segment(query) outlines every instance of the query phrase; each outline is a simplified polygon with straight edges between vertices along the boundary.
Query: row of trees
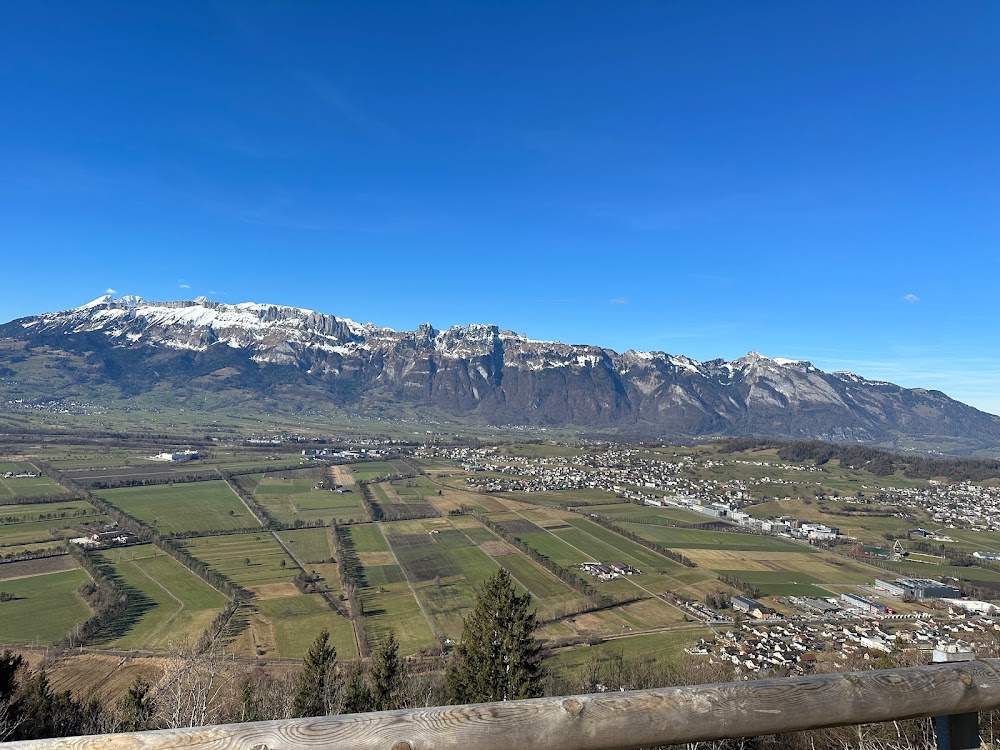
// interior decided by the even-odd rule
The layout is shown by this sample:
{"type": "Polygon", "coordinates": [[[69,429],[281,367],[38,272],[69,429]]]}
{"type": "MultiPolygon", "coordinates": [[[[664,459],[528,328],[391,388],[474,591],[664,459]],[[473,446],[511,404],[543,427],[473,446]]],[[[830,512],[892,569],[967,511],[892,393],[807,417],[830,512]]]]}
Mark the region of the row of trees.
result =
{"type": "Polygon", "coordinates": [[[599,608],[610,606],[621,601],[597,591],[590,583],[584,580],[574,572],[563,567],[543,554],[523,542],[516,536],[508,531],[502,526],[486,516],[473,511],[473,516],[488,529],[544,567],[569,586],[592,601],[599,608]]]}
{"type": "Polygon", "coordinates": [[[357,590],[367,585],[364,575],[364,571],[348,529],[334,522],[332,529],[332,537],[334,544],[334,550],[338,557],[339,563],[338,567],[342,591],[347,598],[350,609],[350,615],[358,640],[359,648],[365,656],[369,646],[363,605],[357,590]]]}
{"type": "Polygon", "coordinates": [[[760,590],[756,588],[751,584],[739,578],[724,574],[719,574],[717,577],[719,581],[741,591],[749,597],[755,599],[761,595],[760,590]]]}
{"type": "Polygon", "coordinates": [[[0,498],[0,506],[9,505],[18,505],[41,504],[79,500],[80,496],[76,493],[72,492],[64,492],[46,495],[7,495],[0,498]]]}
{"type": "Polygon", "coordinates": [[[880,476],[889,476],[901,470],[905,477],[925,479],[944,477],[951,481],[983,481],[1000,477],[1000,461],[994,459],[976,458],[935,458],[897,454],[881,449],[855,445],[838,445],[817,441],[801,441],[787,442],[755,438],[740,438],[723,441],[719,448],[720,452],[729,453],[776,448],[778,457],[785,461],[796,462],[813,461],[815,465],[821,466],[836,458],[846,468],[863,469],[880,476]]]}
{"type": "Polygon", "coordinates": [[[84,644],[99,632],[110,626],[125,614],[128,604],[126,594],[115,581],[80,548],[73,546],[70,552],[77,562],[90,576],[92,580],[79,586],[78,592],[87,602],[93,612],[90,618],[75,626],[71,632],[56,646],[71,647],[84,644]]]}
{"type": "Polygon", "coordinates": [[[94,515],[98,515],[96,511],[92,511],[85,508],[80,508],[70,511],[65,511],[41,512],[34,515],[0,516],[0,524],[8,525],[50,520],[58,520],[72,518],[83,518],[94,515]]]}
{"type": "Polygon", "coordinates": [[[696,568],[697,564],[689,558],[678,552],[661,546],[615,524],[605,517],[592,513],[589,518],[596,523],[619,535],[651,550],[662,556],[672,560],[690,568],[696,568]]]}

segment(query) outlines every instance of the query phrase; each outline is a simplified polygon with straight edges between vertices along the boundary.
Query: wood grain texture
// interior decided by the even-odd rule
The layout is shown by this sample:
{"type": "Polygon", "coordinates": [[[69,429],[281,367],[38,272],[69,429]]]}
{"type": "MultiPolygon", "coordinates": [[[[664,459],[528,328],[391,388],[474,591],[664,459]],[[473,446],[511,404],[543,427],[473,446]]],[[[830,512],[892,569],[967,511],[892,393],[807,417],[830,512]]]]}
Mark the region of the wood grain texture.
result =
{"type": "Polygon", "coordinates": [[[50,750],[54,748],[109,750],[229,750],[315,748],[330,750],[438,750],[448,748],[487,748],[491,750],[624,750],[637,747],[739,737],[948,714],[968,713],[1000,708],[1000,659],[899,669],[778,679],[444,707],[79,738],[8,743],[4,750],[50,750]]]}

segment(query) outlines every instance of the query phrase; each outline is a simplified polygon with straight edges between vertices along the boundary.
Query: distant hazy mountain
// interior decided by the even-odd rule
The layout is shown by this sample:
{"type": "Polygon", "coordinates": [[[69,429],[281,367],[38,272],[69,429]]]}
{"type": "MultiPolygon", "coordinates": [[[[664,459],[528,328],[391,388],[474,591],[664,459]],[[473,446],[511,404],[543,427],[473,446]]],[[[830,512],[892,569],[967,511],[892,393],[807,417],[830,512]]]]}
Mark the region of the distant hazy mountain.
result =
{"type": "Polygon", "coordinates": [[[938,391],[909,389],[843,372],[825,373],[806,362],[767,358],[754,352],[733,361],[700,361],[660,352],[614,351],[600,347],[533,340],[491,325],[456,326],[440,332],[427,324],[407,333],[297,308],[249,303],[226,305],[208,301],[146,302],[138,298],[105,296],[78,308],[19,319],[0,326],[0,398],[161,398],[204,408],[257,400],[276,410],[326,409],[335,406],[358,412],[432,408],[455,417],[495,424],[542,425],[621,430],[636,435],[672,437],[724,434],[876,442],[905,438],[935,442],[956,439],[984,447],[1000,446],[1000,419],[953,400],[938,391]]]}

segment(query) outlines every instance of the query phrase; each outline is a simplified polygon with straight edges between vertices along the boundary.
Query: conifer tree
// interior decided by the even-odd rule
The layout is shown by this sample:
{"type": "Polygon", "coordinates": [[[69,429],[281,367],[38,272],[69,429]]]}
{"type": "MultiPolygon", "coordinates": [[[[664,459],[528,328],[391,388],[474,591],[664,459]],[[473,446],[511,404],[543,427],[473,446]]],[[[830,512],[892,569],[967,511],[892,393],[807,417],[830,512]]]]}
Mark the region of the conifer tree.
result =
{"type": "Polygon", "coordinates": [[[125,695],[118,703],[117,711],[120,722],[118,731],[125,732],[141,731],[150,728],[156,712],[155,702],[151,694],[151,686],[144,678],[138,677],[125,695]]]}
{"type": "Polygon", "coordinates": [[[448,698],[455,703],[501,701],[541,696],[543,676],[539,653],[540,647],[534,639],[535,613],[529,609],[532,600],[529,593],[519,597],[508,571],[501,569],[485,582],[474,611],[465,618],[462,639],[455,651],[447,670],[448,698]]]}
{"type": "Polygon", "coordinates": [[[371,669],[372,691],[372,710],[379,711],[400,708],[402,703],[404,683],[404,666],[399,655],[399,643],[393,630],[390,629],[387,635],[379,644],[373,657],[371,669]]]}
{"type": "Polygon", "coordinates": [[[346,713],[364,713],[372,710],[372,694],[365,680],[365,672],[362,664],[358,662],[347,678],[344,686],[342,704],[342,710],[346,713]]]}
{"type": "Polygon", "coordinates": [[[297,717],[321,716],[327,714],[333,702],[336,686],[335,668],[337,655],[335,647],[329,643],[329,631],[324,628],[314,642],[304,659],[304,668],[299,680],[299,685],[293,704],[293,715],[297,717]]]}

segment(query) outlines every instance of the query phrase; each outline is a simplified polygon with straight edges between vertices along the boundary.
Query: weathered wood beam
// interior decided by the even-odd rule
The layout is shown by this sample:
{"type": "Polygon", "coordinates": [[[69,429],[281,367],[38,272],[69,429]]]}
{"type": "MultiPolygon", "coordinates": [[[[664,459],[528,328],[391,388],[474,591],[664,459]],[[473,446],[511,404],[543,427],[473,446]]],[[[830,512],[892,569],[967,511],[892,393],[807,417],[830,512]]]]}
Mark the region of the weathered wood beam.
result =
{"type": "Polygon", "coordinates": [[[327,750],[422,750],[452,748],[498,750],[626,750],[639,747],[752,736],[901,719],[971,713],[1000,708],[1000,659],[909,668],[598,694],[312,718],[5,744],[8,750],[83,748],[98,750],[205,750],[323,748],[327,750]]]}

